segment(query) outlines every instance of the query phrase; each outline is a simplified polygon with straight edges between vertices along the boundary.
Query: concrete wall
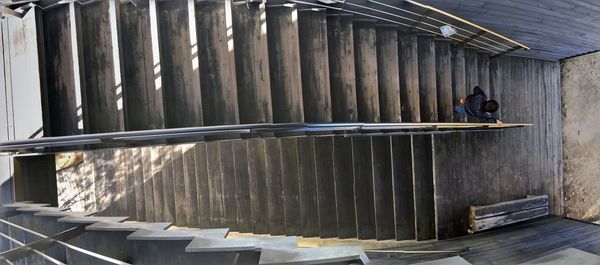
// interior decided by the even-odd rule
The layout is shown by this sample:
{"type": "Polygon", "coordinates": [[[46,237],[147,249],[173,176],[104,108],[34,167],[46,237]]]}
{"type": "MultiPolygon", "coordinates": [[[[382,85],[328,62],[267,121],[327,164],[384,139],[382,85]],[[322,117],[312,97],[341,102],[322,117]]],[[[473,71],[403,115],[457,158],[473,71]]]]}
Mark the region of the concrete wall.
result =
{"type": "Polygon", "coordinates": [[[565,212],[568,217],[590,221],[600,221],[600,165],[599,161],[600,157],[600,127],[597,114],[600,110],[600,63],[600,53],[594,53],[566,60],[561,63],[562,89],[562,112],[563,124],[562,129],[563,139],[565,212]]]}

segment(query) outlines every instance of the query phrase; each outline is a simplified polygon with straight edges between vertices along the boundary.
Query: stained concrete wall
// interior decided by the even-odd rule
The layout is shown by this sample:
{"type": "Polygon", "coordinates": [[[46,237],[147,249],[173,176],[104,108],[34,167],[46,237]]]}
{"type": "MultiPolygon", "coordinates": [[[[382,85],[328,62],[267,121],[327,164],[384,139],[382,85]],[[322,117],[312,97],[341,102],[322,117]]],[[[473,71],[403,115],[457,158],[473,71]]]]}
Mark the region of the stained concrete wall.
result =
{"type": "Polygon", "coordinates": [[[598,122],[598,113],[600,113],[600,62],[600,53],[594,53],[561,61],[562,92],[562,121],[564,172],[565,212],[568,217],[590,221],[600,221],[600,162],[600,126],[598,122]]]}

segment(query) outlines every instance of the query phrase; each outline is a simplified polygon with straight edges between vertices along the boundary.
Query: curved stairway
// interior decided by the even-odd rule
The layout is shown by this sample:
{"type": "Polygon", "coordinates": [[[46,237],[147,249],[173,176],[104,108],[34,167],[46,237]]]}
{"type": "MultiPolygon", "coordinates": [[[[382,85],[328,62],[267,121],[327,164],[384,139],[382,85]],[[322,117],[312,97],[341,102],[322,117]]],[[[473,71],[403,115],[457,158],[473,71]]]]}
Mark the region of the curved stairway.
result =
{"type": "Polygon", "coordinates": [[[297,237],[226,238],[230,229],[170,229],[171,222],[125,222],[129,217],[105,216],[97,216],[92,212],[73,212],[64,208],[50,207],[46,204],[39,204],[28,202],[20,202],[4,205],[6,217],[1,226],[3,233],[27,245],[23,247],[19,244],[7,245],[3,242],[1,255],[13,257],[18,249],[27,253],[22,259],[10,260],[16,264],[48,264],[59,262],[71,264],[227,264],[364,264],[369,261],[361,247],[353,246],[320,247],[314,248],[297,248],[297,237]],[[58,234],[64,231],[72,231],[64,242],[40,247],[40,241],[44,241],[43,235],[49,236],[58,234]],[[20,227],[35,231],[28,232],[20,227]],[[29,246],[35,250],[27,250],[29,246]],[[73,232],[82,229],[79,233],[73,232]]]}

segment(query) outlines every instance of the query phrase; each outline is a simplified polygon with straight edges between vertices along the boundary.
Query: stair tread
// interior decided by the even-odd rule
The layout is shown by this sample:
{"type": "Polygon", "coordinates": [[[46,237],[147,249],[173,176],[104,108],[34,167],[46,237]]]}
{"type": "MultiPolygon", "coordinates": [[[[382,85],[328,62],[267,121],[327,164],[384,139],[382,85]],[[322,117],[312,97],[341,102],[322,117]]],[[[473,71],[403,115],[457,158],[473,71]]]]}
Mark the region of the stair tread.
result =
{"type": "Polygon", "coordinates": [[[52,207],[49,207],[44,206],[40,207],[23,207],[15,209],[18,211],[27,212],[42,212],[46,211],[53,212],[67,211],[71,208],[52,207]]]}
{"type": "Polygon", "coordinates": [[[196,229],[174,230],[159,230],[142,228],[127,236],[127,240],[191,240],[196,237],[211,238],[222,238],[226,237],[229,232],[229,228],[203,229],[196,229]]]}
{"type": "Polygon", "coordinates": [[[50,204],[46,203],[33,203],[28,201],[24,201],[22,202],[18,202],[7,204],[2,205],[2,207],[9,208],[15,208],[34,207],[41,207],[50,206],[50,204]]]}
{"type": "Polygon", "coordinates": [[[461,257],[459,256],[454,256],[452,257],[424,262],[418,263],[413,265],[471,265],[471,263],[470,263],[461,257]]]}
{"type": "Polygon", "coordinates": [[[238,251],[259,250],[268,248],[272,249],[279,248],[286,248],[293,249],[297,247],[297,237],[260,237],[238,238],[220,238],[220,239],[196,237],[186,246],[185,251],[188,252],[203,252],[226,251],[238,251]]]}
{"type": "Polygon", "coordinates": [[[42,211],[34,214],[34,216],[40,216],[55,217],[74,216],[80,216],[82,217],[91,215],[97,213],[93,211],[92,212],[78,211],[42,211]]]}
{"type": "Polygon", "coordinates": [[[151,229],[162,230],[166,229],[171,226],[172,222],[154,222],[150,223],[140,222],[131,222],[125,223],[100,221],[86,227],[86,230],[91,231],[129,231],[133,232],[138,230],[142,228],[151,229]]]}
{"type": "Polygon", "coordinates": [[[64,216],[66,217],[59,218],[57,222],[72,223],[84,224],[91,223],[89,224],[103,221],[116,222],[121,222],[126,220],[130,217],[124,216],[117,216],[119,217],[111,216],[64,216]]]}
{"type": "Polygon", "coordinates": [[[362,248],[358,246],[332,246],[330,247],[302,248],[290,249],[280,248],[268,249],[266,248],[262,250],[261,256],[259,264],[310,264],[331,263],[349,261],[360,260],[365,264],[369,262],[369,258],[365,254],[362,248]]]}

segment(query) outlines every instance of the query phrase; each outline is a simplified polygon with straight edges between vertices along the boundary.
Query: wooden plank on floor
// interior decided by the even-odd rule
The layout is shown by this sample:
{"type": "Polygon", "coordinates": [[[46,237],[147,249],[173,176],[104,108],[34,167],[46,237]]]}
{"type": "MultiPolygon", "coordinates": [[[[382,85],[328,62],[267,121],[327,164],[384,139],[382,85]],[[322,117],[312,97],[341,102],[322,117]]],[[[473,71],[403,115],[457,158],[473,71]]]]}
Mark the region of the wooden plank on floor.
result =
{"type": "Polygon", "coordinates": [[[380,122],[380,117],[378,83],[377,54],[376,47],[376,34],[375,25],[371,22],[361,22],[354,22],[354,45],[356,77],[357,104],[359,121],[366,122],[380,122]]]}
{"type": "Polygon", "coordinates": [[[191,20],[194,11],[188,9],[188,0],[175,0],[157,2],[157,11],[160,45],[161,78],[165,110],[165,128],[174,128],[196,126],[203,126],[202,110],[201,97],[199,74],[198,70],[194,69],[193,60],[198,60],[197,55],[198,49],[195,30],[190,27],[196,23],[191,20]]]}
{"type": "Polygon", "coordinates": [[[257,234],[264,234],[269,233],[268,195],[266,181],[266,166],[265,143],[263,139],[249,139],[247,143],[249,179],[250,193],[250,199],[253,222],[253,232],[257,234]]]}
{"type": "Polygon", "coordinates": [[[381,240],[392,239],[396,237],[394,215],[394,202],[391,149],[390,137],[372,137],[372,144],[373,178],[375,210],[376,232],[376,239],[381,240]]]}
{"type": "Polygon", "coordinates": [[[118,32],[112,32],[116,28],[117,19],[114,15],[118,15],[119,4],[114,1],[102,1],[81,7],[81,28],[82,40],[81,47],[83,51],[83,56],[80,60],[80,65],[85,65],[85,73],[82,77],[85,84],[83,88],[83,110],[85,114],[84,129],[85,133],[97,133],[123,131],[124,125],[121,74],[119,54],[118,32]]]}
{"type": "Polygon", "coordinates": [[[472,233],[478,232],[498,227],[507,225],[548,215],[548,206],[544,206],[542,207],[534,208],[521,211],[514,212],[504,215],[497,216],[474,220],[473,219],[470,225],[471,228],[469,232],[472,233]]]}
{"type": "MultiPolygon", "coordinates": [[[[453,102],[454,106],[458,104],[461,98],[466,98],[467,94],[466,83],[465,78],[465,65],[464,48],[458,47],[452,47],[452,84],[453,102]]],[[[457,115],[454,112],[453,122],[465,122],[467,118],[463,115],[457,115]]]]}
{"type": "Polygon", "coordinates": [[[176,191],[174,187],[175,183],[174,184],[173,157],[173,146],[160,146],[160,152],[162,167],[161,171],[162,173],[163,188],[164,208],[164,221],[175,222],[176,218],[176,214],[175,195],[176,191]]]}
{"type": "Polygon", "coordinates": [[[237,199],[236,194],[236,181],[234,161],[233,145],[231,141],[223,141],[219,143],[220,160],[221,162],[222,182],[224,210],[225,226],[233,230],[237,230],[237,207],[236,203],[237,199]]]}
{"type": "Polygon", "coordinates": [[[76,9],[74,4],[60,5],[53,9],[45,11],[43,15],[43,25],[47,95],[48,99],[48,110],[49,125],[45,125],[47,131],[45,136],[53,136],[74,135],[82,133],[82,128],[79,127],[79,122],[83,120],[83,116],[79,117],[78,110],[82,108],[81,101],[81,96],[78,87],[82,85],[76,83],[76,77],[80,74],[74,72],[78,70],[75,66],[75,61],[73,57],[78,51],[73,52],[77,47],[76,43],[78,39],[73,40],[71,32],[73,26],[81,25],[75,21],[75,12],[79,13],[79,5],[76,9]]]}
{"type": "Polygon", "coordinates": [[[185,165],[183,155],[182,145],[173,145],[172,148],[172,164],[174,189],[174,193],[175,215],[175,224],[178,226],[187,226],[187,216],[185,194],[185,173],[184,169],[185,165]]]}
{"type": "Polygon", "coordinates": [[[416,236],[417,240],[427,240],[436,238],[434,190],[433,175],[433,135],[412,135],[413,167],[413,177],[416,225],[416,236]]]}
{"type": "Polygon", "coordinates": [[[136,220],[141,221],[146,221],[145,206],[145,196],[143,164],[143,153],[141,148],[134,148],[132,151],[132,155],[131,157],[132,163],[129,165],[132,171],[133,176],[135,180],[135,190],[136,212],[136,220]]]}
{"type": "Polygon", "coordinates": [[[286,235],[302,235],[302,227],[299,180],[299,164],[297,140],[296,138],[283,138],[279,139],[281,147],[282,179],[282,186],[284,199],[285,223],[286,235]]]}
{"type": "Polygon", "coordinates": [[[302,223],[302,235],[306,237],[319,236],[319,226],[318,203],[316,181],[316,165],[314,143],[314,138],[310,137],[297,139],[299,167],[299,182],[300,200],[302,223]]]}
{"type": "Polygon", "coordinates": [[[415,215],[412,172],[413,172],[412,166],[411,136],[391,136],[392,146],[392,162],[393,180],[394,202],[396,240],[400,240],[415,239],[415,215]]]}
{"type": "Polygon", "coordinates": [[[352,140],[345,137],[334,137],[334,160],[333,160],[335,175],[335,190],[338,227],[338,238],[353,238],[357,236],[356,219],[356,213],[354,199],[354,183],[353,179],[354,175],[353,165],[352,140]]]}
{"type": "Polygon", "coordinates": [[[156,23],[155,18],[151,16],[150,8],[156,8],[150,5],[140,6],[136,6],[131,3],[126,3],[121,5],[120,20],[122,41],[121,44],[123,49],[121,60],[123,64],[123,87],[124,93],[126,122],[125,126],[126,130],[143,130],[164,128],[164,114],[163,97],[161,89],[156,87],[157,74],[159,78],[161,73],[155,73],[155,64],[153,59],[158,56],[158,50],[153,51],[153,42],[158,42],[158,40],[153,40],[153,34],[151,25],[156,23]]]}
{"type": "Polygon", "coordinates": [[[372,167],[371,141],[371,137],[357,137],[352,139],[352,151],[354,155],[354,192],[356,211],[357,235],[359,239],[372,239],[376,238],[376,229],[374,203],[372,167]]]}
{"type": "Polygon", "coordinates": [[[154,202],[153,200],[154,209],[155,221],[165,221],[164,208],[164,204],[162,170],[162,165],[160,151],[161,153],[161,147],[154,147],[150,147],[150,156],[151,170],[153,193],[152,191],[154,202]]]}
{"type": "Polygon", "coordinates": [[[434,38],[430,36],[418,36],[417,40],[418,44],[418,51],[419,93],[419,97],[421,116],[421,122],[437,122],[438,120],[437,98],[436,77],[435,73],[436,71],[436,59],[434,38]]]}
{"type": "Polygon", "coordinates": [[[211,226],[210,193],[208,177],[208,169],[207,160],[206,143],[196,143],[194,148],[195,154],[194,159],[195,157],[196,181],[197,200],[198,210],[198,220],[200,228],[210,228],[211,226]]]}
{"type": "Polygon", "coordinates": [[[269,59],[273,113],[273,118],[274,122],[300,122],[304,121],[304,117],[302,95],[302,87],[301,70],[299,49],[298,26],[298,12],[296,8],[280,7],[275,7],[266,9],[266,20],[268,35],[269,59]]]}
{"type": "Polygon", "coordinates": [[[526,198],[498,203],[490,205],[480,206],[470,206],[470,218],[479,219],[491,217],[499,215],[507,214],[513,212],[519,211],[546,206],[548,206],[548,195],[543,195],[541,196],[531,196],[526,198]]]}
{"type": "Polygon", "coordinates": [[[284,203],[282,183],[282,173],[281,148],[280,143],[277,139],[274,138],[265,140],[266,166],[266,179],[268,199],[268,204],[269,230],[271,235],[281,235],[285,234],[285,224],[284,203]]]}
{"type": "Polygon", "coordinates": [[[145,213],[146,215],[145,220],[148,222],[155,222],[154,197],[154,191],[152,178],[151,161],[151,147],[141,147],[142,164],[141,165],[143,169],[143,182],[145,206],[145,213]]]}
{"type": "Polygon", "coordinates": [[[232,141],[235,172],[235,180],[237,216],[236,220],[237,226],[237,230],[241,232],[252,232],[252,214],[251,207],[247,206],[251,203],[249,180],[248,159],[246,141],[232,141]]]}
{"type": "Polygon", "coordinates": [[[356,96],[356,83],[354,57],[353,32],[353,25],[351,17],[343,16],[329,16],[327,20],[329,67],[332,107],[332,117],[334,121],[356,121],[358,118],[356,96]]]}
{"type": "Polygon", "coordinates": [[[196,173],[195,162],[195,153],[194,144],[186,144],[181,146],[183,161],[183,173],[185,188],[183,191],[184,193],[186,212],[186,222],[188,227],[195,227],[199,226],[198,214],[197,193],[196,179],[197,179],[196,173]]]}
{"type": "Polygon", "coordinates": [[[437,98],[438,121],[443,122],[453,122],[453,107],[452,72],[452,65],[451,42],[439,41],[435,43],[435,56],[436,76],[437,98]]]}
{"type": "Polygon", "coordinates": [[[400,87],[398,44],[397,28],[388,26],[377,27],[376,35],[377,41],[377,66],[379,94],[379,101],[382,122],[401,122],[401,116],[400,87]]]}
{"type": "Polygon", "coordinates": [[[334,150],[333,141],[333,137],[314,137],[316,166],[317,190],[318,200],[319,222],[320,238],[334,237],[338,237],[338,222],[336,213],[336,194],[334,174],[334,165],[333,154],[334,150]]]}
{"type": "Polygon", "coordinates": [[[421,117],[420,111],[419,94],[418,63],[417,38],[416,35],[403,32],[399,32],[399,47],[400,83],[400,95],[402,103],[402,121],[419,122],[421,117]]]}
{"type": "Polygon", "coordinates": [[[208,173],[208,180],[210,196],[211,214],[211,223],[213,227],[226,227],[225,216],[225,210],[223,192],[223,183],[222,178],[223,174],[221,164],[221,160],[219,146],[219,142],[208,142],[206,146],[208,173]]]}
{"type": "MultiPolygon", "coordinates": [[[[231,22],[230,1],[202,1],[195,4],[195,14],[198,44],[198,55],[200,74],[201,87],[206,88],[201,90],[202,94],[203,120],[205,125],[214,125],[235,124],[239,124],[239,115],[235,66],[235,56],[232,44],[233,41],[228,33],[231,29],[231,22]]],[[[226,215],[225,219],[230,219],[226,215]]],[[[227,192],[222,195],[226,196],[227,192]]]]}

